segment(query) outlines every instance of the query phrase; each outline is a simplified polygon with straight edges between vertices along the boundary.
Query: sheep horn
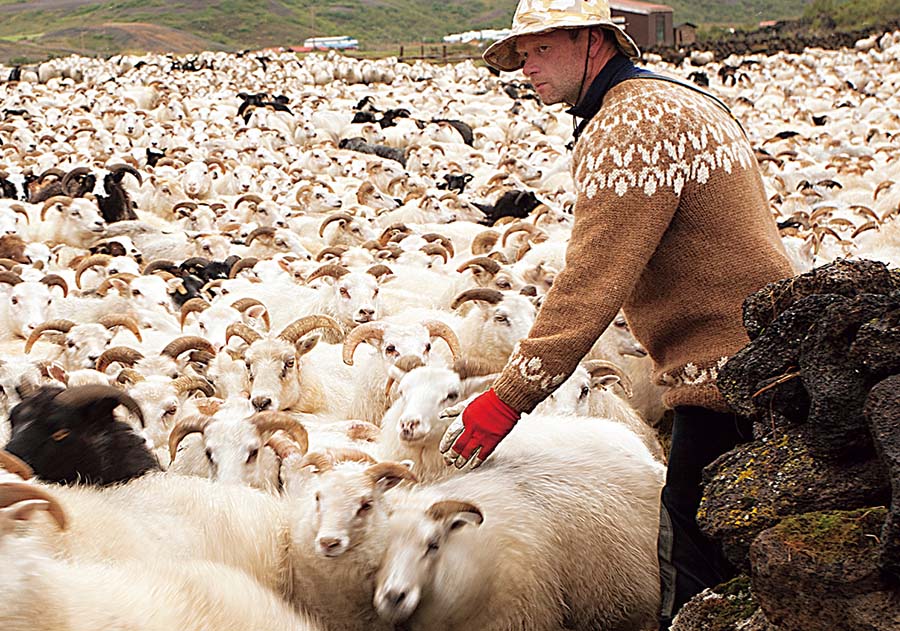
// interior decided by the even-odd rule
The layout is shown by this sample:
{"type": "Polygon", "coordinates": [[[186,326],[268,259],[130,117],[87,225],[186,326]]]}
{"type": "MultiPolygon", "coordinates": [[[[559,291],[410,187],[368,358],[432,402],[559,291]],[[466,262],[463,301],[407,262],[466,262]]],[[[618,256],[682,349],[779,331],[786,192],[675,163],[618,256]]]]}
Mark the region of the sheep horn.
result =
{"type": "Polygon", "coordinates": [[[619,382],[628,398],[632,398],[633,394],[633,386],[630,379],[619,366],[611,362],[604,360],[589,360],[582,363],[590,375],[591,379],[607,375],[613,375],[619,378],[619,382]]]}
{"type": "Polygon", "coordinates": [[[136,350],[125,346],[117,346],[105,350],[97,359],[95,367],[99,372],[105,373],[106,369],[114,362],[129,366],[133,366],[137,362],[144,358],[143,354],[136,350]]]}
{"type": "Polygon", "coordinates": [[[116,378],[116,382],[125,385],[132,385],[145,380],[144,376],[137,371],[131,368],[123,368],[116,378]]]}
{"type": "Polygon", "coordinates": [[[0,508],[5,508],[24,501],[33,500],[39,500],[48,502],[47,510],[56,522],[60,529],[64,530],[67,525],[66,515],[58,500],[42,488],[26,482],[12,481],[0,482],[0,508]]]}
{"type": "Polygon", "coordinates": [[[342,357],[345,364],[351,366],[353,365],[353,356],[358,345],[369,339],[383,339],[384,331],[384,324],[379,322],[371,322],[359,325],[350,331],[343,344],[342,357]]]}
{"type": "Polygon", "coordinates": [[[63,178],[67,173],[61,169],[55,167],[51,167],[44,171],[38,178],[38,182],[43,183],[44,179],[52,175],[59,179],[63,178]]]}
{"type": "Polygon", "coordinates": [[[4,450],[0,450],[0,466],[10,473],[20,476],[24,481],[34,477],[34,473],[30,466],[16,456],[4,450]]]}
{"type": "Polygon", "coordinates": [[[456,254],[451,240],[444,235],[436,233],[427,233],[420,236],[430,243],[437,242],[447,250],[451,258],[456,254]]]}
{"type": "Polygon", "coordinates": [[[482,268],[492,276],[496,275],[500,271],[501,267],[499,263],[492,259],[485,256],[478,256],[462,264],[457,270],[458,274],[475,266],[479,266],[482,268]]]}
{"type": "Polygon", "coordinates": [[[108,277],[99,285],[95,291],[99,295],[105,295],[108,290],[112,287],[112,280],[121,280],[129,284],[138,277],[136,275],[128,273],[118,273],[108,277]]]}
{"type": "Polygon", "coordinates": [[[261,306],[264,310],[262,317],[267,329],[270,328],[270,318],[268,310],[262,302],[256,299],[247,297],[249,298],[243,298],[238,300],[231,305],[232,307],[242,314],[244,314],[246,310],[254,306],[261,306]]]}
{"type": "Polygon", "coordinates": [[[395,223],[385,228],[379,237],[378,240],[379,245],[383,247],[397,234],[402,234],[409,235],[412,231],[404,223],[395,223]]]}
{"type": "Polygon", "coordinates": [[[184,438],[193,433],[203,433],[213,419],[205,415],[193,415],[180,420],[171,431],[168,442],[170,457],[170,462],[174,462],[178,447],[184,438]]]}
{"type": "Polygon", "coordinates": [[[331,223],[337,221],[353,221],[354,217],[346,213],[340,212],[339,213],[335,213],[326,218],[319,226],[318,235],[323,238],[325,228],[331,223]]]}
{"type": "Polygon", "coordinates": [[[43,333],[47,331],[58,331],[66,333],[76,326],[75,322],[65,319],[56,319],[47,321],[37,326],[31,333],[25,344],[24,350],[26,354],[30,352],[33,346],[43,333]]]}
{"type": "Polygon", "coordinates": [[[78,408],[87,404],[107,399],[114,400],[128,409],[138,418],[142,427],[144,427],[144,418],[139,405],[133,398],[120,390],[108,385],[90,384],[92,385],[76,386],[64,390],[54,397],[54,401],[64,406],[78,408]]]}
{"type": "Polygon", "coordinates": [[[132,332],[138,341],[143,342],[138,323],[133,316],[125,314],[109,314],[100,318],[98,322],[108,329],[117,326],[125,326],[131,332],[132,332]]]}
{"type": "Polygon", "coordinates": [[[233,208],[235,209],[242,203],[246,201],[256,204],[262,203],[263,199],[259,196],[255,194],[249,193],[251,194],[246,194],[238,198],[234,203],[233,208]]]}
{"type": "Polygon", "coordinates": [[[180,326],[183,331],[185,321],[188,315],[195,312],[201,312],[211,307],[210,303],[204,299],[199,297],[191,298],[182,305],[180,313],[180,326]]]}
{"type": "Polygon", "coordinates": [[[203,350],[215,356],[216,352],[214,347],[209,341],[197,336],[181,336],[171,341],[161,352],[162,355],[166,355],[175,359],[187,350],[203,350]]]}
{"type": "Polygon", "coordinates": [[[484,518],[479,508],[473,504],[468,502],[453,500],[443,500],[434,503],[427,509],[426,515],[434,521],[442,521],[461,513],[466,513],[476,516],[478,525],[482,523],[484,518]]]}
{"type": "Polygon", "coordinates": [[[21,277],[17,274],[13,272],[8,271],[0,272],[0,283],[3,283],[15,286],[23,281],[21,277]]]}
{"type": "Polygon", "coordinates": [[[396,462],[381,462],[369,466],[364,472],[373,485],[386,477],[410,481],[414,483],[418,483],[418,478],[406,465],[396,462]]]}
{"type": "Polygon", "coordinates": [[[346,246],[333,246],[324,248],[318,253],[315,260],[319,263],[328,256],[332,256],[339,259],[350,249],[346,246]]]}
{"type": "Polygon", "coordinates": [[[879,224],[874,221],[869,221],[856,228],[852,234],[850,239],[855,239],[858,235],[866,231],[873,229],[879,229],[879,224]]]}
{"type": "Polygon", "coordinates": [[[230,279],[236,278],[238,273],[248,268],[252,269],[259,261],[259,259],[254,257],[246,257],[248,258],[243,258],[235,262],[230,269],[228,277],[230,279]]]}
{"type": "Polygon", "coordinates": [[[15,213],[23,215],[25,219],[26,225],[30,225],[30,217],[27,210],[20,204],[14,203],[10,205],[10,209],[15,213]]]}
{"type": "Polygon", "coordinates": [[[236,322],[229,325],[226,329],[226,345],[232,336],[237,336],[244,340],[247,344],[251,345],[262,338],[262,336],[247,325],[239,322],[236,322]]]}
{"type": "Polygon", "coordinates": [[[108,169],[112,174],[117,175],[123,172],[133,175],[137,180],[139,185],[143,185],[143,180],[141,174],[131,165],[122,163],[118,163],[109,166],[108,169]]]}
{"type": "Polygon", "coordinates": [[[4,267],[7,271],[11,271],[17,275],[20,275],[21,271],[21,267],[22,263],[9,258],[0,258],[0,266],[4,267]]]}
{"type": "Polygon", "coordinates": [[[187,208],[193,211],[199,207],[196,203],[188,201],[180,201],[172,207],[172,212],[175,213],[182,208],[187,208]]]}
{"type": "Polygon", "coordinates": [[[249,246],[256,238],[265,237],[272,238],[276,232],[275,228],[271,226],[262,226],[253,230],[247,237],[244,244],[249,246]]]}
{"type": "Polygon", "coordinates": [[[391,268],[384,264],[375,264],[365,271],[367,273],[373,276],[380,281],[383,278],[381,277],[387,275],[389,276],[394,274],[391,268]]]}
{"type": "Polygon", "coordinates": [[[473,289],[465,290],[456,297],[451,304],[451,309],[455,310],[464,303],[470,301],[483,301],[492,304],[497,304],[503,300],[503,294],[498,290],[483,288],[475,288],[473,289]]]}
{"type": "Polygon", "coordinates": [[[48,274],[42,278],[40,282],[48,286],[56,286],[60,287],[63,291],[64,297],[68,297],[68,286],[65,280],[60,275],[56,274],[48,274]]]}
{"type": "Polygon", "coordinates": [[[350,272],[348,269],[341,265],[335,264],[327,264],[320,267],[307,277],[305,281],[307,284],[313,280],[325,276],[329,276],[338,279],[350,272]]]}
{"type": "Polygon", "coordinates": [[[307,431],[303,425],[288,413],[279,411],[266,411],[257,413],[250,417],[249,422],[254,425],[261,434],[268,431],[273,432],[279,430],[285,431],[300,447],[302,453],[305,454],[308,450],[309,440],[307,431]]]}
{"type": "Polygon", "coordinates": [[[503,234],[501,241],[501,246],[505,247],[509,236],[517,232],[525,232],[529,234],[529,240],[533,239],[537,242],[539,242],[546,239],[546,233],[532,224],[522,221],[516,221],[509,226],[503,234]]]}
{"type": "Polygon", "coordinates": [[[150,262],[143,268],[142,275],[150,275],[159,270],[169,271],[178,267],[174,261],[167,259],[157,259],[150,262]]]}
{"type": "Polygon", "coordinates": [[[342,462],[360,462],[373,465],[377,464],[377,460],[369,454],[361,450],[348,447],[337,447],[328,449],[326,453],[334,464],[342,462]]]}
{"type": "Polygon", "coordinates": [[[461,346],[458,338],[450,326],[443,322],[435,320],[428,320],[423,323],[432,338],[437,337],[444,339],[450,349],[454,361],[459,358],[461,354],[461,346]]]}
{"type": "Polygon", "coordinates": [[[496,368],[483,360],[467,357],[455,361],[453,365],[453,369],[458,375],[461,381],[474,377],[483,377],[496,373],[496,368]]]}
{"type": "Polygon", "coordinates": [[[873,196],[873,200],[877,201],[879,194],[884,190],[891,187],[895,182],[891,180],[887,180],[882,182],[874,189],[873,196]]]}
{"type": "Polygon", "coordinates": [[[205,378],[193,376],[180,376],[171,382],[178,394],[184,394],[195,390],[199,390],[207,397],[212,397],[215,392],[214,388],[210,382],[205,378]]]}
{"type": "Polygon", "coordinates": [[[317,452],[313,452],[311,453],[306,453],[299,465],[301,469],[310,466],[314,466],[319,474],[333,469],[333,465],[330,459],[325,454],[317,452]]]}
{"type": "Polygon", "coordinates": [[[270,447],[276,454],[281,461],[285,460],[291,456],[302,456],[304,455],[297,443],[288,436],[286,432],[278,430],[267,440],[266,445],[270,447]]]}
{"type": "Polygon", "coordinates": [[[333,330],[340,334],[344,334],[341,326],[332,318],[326,315],[310,315],[298,319],[290,324],[280,333],[278,337],[292,344],[312,330],[320,328],[328,328],[333,330]]]}
{"type": "Polygon", "coordinates": [[[421,248],[421,251],[430,256],[435,255],[440,255],[445,264],[448,262],[451,255],[445,247],[437,243],[430,243],[421,248]]]}
{"type": "Polygon", "coordinates": [[[490,252],[496,244],[500,237],[499,233],[493,230],[485,230],[478,234],[472,241],[470,248],[472,253],[477,256],[480,255],[484,255],[490,252]]]}
{"type": "Polygon", "coordinates": [[[105,254],[94,254],[83,259],[77,266],[75,277],[76,286],[80,289],[81,287],[81,278],[84,272],[93,267],[98,265],[107,266],[112,259],[111,255],[105,254]]]}
{"type": "Polygon", "coordinates": [[[89,174],[91,171],[91,169],[87,167],[78,167],[71,170],[64,175],[61,182],[62,189],[67,192],[70,181],[78,177],[89,174]]]}

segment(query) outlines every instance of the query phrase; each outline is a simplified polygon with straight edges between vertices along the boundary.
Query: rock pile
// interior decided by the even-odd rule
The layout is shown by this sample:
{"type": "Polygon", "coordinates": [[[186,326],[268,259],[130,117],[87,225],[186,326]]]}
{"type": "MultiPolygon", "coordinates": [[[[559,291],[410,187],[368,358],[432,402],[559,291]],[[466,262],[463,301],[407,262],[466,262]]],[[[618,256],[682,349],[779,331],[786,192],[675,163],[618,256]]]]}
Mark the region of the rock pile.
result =
{"type": "Polygon", "coordinates": [[[754,418],[754,440],[721,457],[706,470],[704,497],[697,517],[703,531],[721,542],[727,558],[745,573],[740,579],[700,595],[688,604],[672,629],[679,631],[739,628],[748,631],[900,629],[900,273],[876,262],[839,260],[804,275],[770,284],[744,301],[744,325],[752,341],[721,370],[717,385],[734,410],[754,418]]]}

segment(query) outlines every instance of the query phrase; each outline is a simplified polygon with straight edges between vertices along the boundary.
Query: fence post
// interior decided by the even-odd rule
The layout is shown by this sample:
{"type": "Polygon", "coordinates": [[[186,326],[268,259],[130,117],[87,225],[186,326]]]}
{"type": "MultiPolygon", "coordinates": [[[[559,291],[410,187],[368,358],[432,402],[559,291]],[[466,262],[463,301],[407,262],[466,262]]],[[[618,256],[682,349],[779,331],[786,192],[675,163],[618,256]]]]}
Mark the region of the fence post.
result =
{"type": "Polygon", "coordinates": [[[400,46],[399,55],[399,59],[401,62],[404,56],[404,45],[401,44],[400,46]]]}

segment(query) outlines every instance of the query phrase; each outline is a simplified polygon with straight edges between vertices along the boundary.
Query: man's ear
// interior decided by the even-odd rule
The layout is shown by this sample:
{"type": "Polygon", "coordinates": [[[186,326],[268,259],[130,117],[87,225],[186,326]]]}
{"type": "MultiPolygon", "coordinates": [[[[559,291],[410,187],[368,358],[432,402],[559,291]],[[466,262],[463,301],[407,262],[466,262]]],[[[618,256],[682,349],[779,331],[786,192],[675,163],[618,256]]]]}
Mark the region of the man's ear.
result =
{"type": "Polygon", "coordinates": [[[603,28],[594,28],[590,27],[588,31],[590,39],[589,52],[589,57],[595,57],[600,53],[607,38],[613,36],[607,33],[603,28]]]}

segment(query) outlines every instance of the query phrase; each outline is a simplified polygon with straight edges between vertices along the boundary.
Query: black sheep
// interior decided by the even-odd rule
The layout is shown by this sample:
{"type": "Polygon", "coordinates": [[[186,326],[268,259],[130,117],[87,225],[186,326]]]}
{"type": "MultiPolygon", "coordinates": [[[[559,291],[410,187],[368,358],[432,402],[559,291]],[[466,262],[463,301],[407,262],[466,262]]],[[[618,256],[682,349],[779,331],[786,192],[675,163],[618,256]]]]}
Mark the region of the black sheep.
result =
{"type": "Polygon", "coordinates": [[[491,226],[502,217],[509,216],[516,218],[524,218],[542,202],[538,200],[533,192],[513,190],[504,193],[493,205],[477,203],[473,204],[485,213],[485,219],[480,222],[481,224],[491,226]]]}
{"type": "Polygon", "coordinates": [[[145,442],[129,425],[114,418],[113,410],[122,404],[138,416],[143,426],[143,416],[136,401],[118,389],[103,385],[88,385],[64,389],[45,385],[14,407],[10,413],[12,436],[5,450],[17,456],[33,468],[36,476],[45,481],[70,484],[80,482],[100,486],[124,482],[160,468],[145,442]]]}

